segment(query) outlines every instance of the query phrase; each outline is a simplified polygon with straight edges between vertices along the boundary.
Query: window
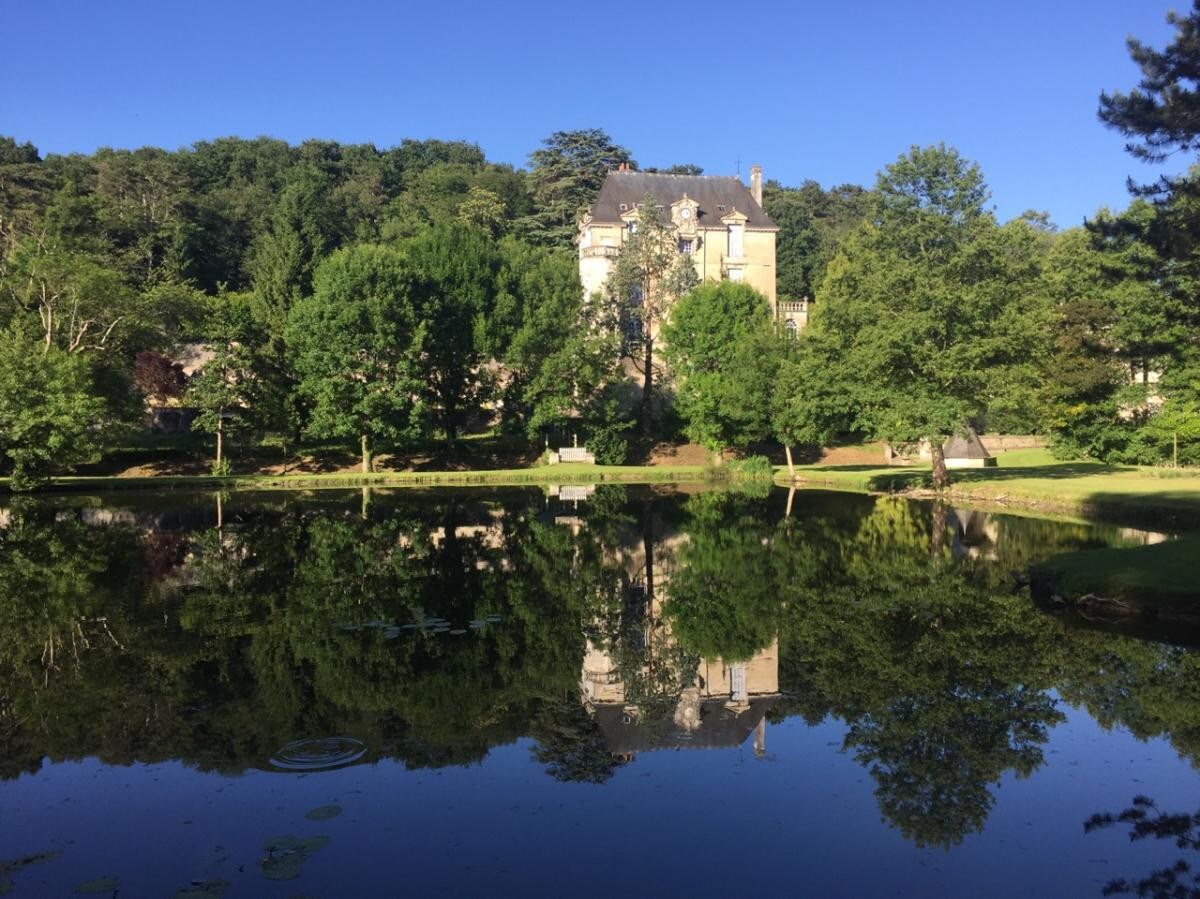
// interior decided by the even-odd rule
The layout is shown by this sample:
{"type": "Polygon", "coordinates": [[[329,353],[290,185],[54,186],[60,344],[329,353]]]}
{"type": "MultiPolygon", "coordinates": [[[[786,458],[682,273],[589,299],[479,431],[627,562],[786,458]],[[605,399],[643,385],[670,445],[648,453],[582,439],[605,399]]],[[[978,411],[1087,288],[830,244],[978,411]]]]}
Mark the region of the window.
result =
{"type": "Polygon", "coordinates": [[[717,207],[718,212],[723,213],[727,212],[727,207],[723,204],[719,204],[717,207]]]}
{"type": "Polygon", "coordinates": [[[728,237],[728,256],[734,258],[741,258],[744,254],[744,227],[740,224],[730,225],[728,237]]]}
{"type": "Polygon", "coordinates": [[[643,321],[640,312],[629,310],[624,318],[624,327],[626,338],[631,342],[636,342],[641,340],[643,336],[643,321]]]}
{"type": "Polygon", "coordinates": [[[626,229],[629,234],[634,234],[637,230],[637,221],[629,221],[626,225],[626,229]]]}
{"type": "Polygon", "coordinates": [[[796,320],[788,317],[785,322],[785,329],[788,337],[795,338],[798,333],[798,326],[796,320]]]}
{"type": "Polygon", "coordinates": [[[736,282],[740,282],[744,281],[744,270],[740,268],[729,269],[728,275],[730,281],[736,282]]]}
{"type": "Polygon", "coordinates": [[[628,207],[626,203],[621,203],[620,205],[619,203],[619,208],[621,212],[627,211],[628,207]]]}
{"type": "Polygon", "coordinates": [[[694,252],[694,240],[690,239],[680,239],[678,243],[678,248],[680,253],[690,255],[694,252]]]}

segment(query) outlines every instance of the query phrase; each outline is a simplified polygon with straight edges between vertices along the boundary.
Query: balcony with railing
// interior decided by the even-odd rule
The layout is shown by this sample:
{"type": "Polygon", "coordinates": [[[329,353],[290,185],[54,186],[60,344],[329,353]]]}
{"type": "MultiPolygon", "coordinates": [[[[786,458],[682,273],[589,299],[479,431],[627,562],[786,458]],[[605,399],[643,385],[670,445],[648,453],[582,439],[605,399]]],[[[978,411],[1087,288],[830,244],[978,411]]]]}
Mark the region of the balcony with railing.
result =
{"type": "Polygon", "coordinates": [[[616,259],[620,254],[620,248],[616,246],[602,245],[593,245],[581,249],[581,259],[596,258],[616,259]]]}

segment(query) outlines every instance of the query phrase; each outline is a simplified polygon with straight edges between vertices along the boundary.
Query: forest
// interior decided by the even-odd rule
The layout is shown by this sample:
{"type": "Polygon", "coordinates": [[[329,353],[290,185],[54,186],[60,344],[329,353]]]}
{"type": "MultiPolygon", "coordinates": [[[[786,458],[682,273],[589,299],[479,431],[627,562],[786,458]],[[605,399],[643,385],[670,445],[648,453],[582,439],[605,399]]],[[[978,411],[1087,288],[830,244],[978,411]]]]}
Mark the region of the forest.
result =
{"type": "MultiPolygon", "coordinates": [[[[883,168],[872,185],[766,184],[763,205],[778,225],[777,278],[780,299],[810,299],[811,323],[797,338],[778,329],[765,299],[741,284],[680,282],[673,236],[649,203],[605,294],[583,296],[573,242],[578,221],[610,170],[634,157],[601,129],[555,132],[530,154],[527,169],[489,162],[480,146],[460,141],[404,140],[399,146],[224,137],[176,150],[149,148],[44,156],[31,144],[0,136],[0,471],[23,489],[145,437],[148,408],[175,405],[194,410],[193,430],[208,435],[216,475],[230,472],[229,451],[272,445],[286,455],[312,445],[349,447],[370,471],[375,453],[436,444],[452,456],[465,437],[484,431],[513,435],[536,448],[571,432],[594,449],[600,462],[623,462],[638,442],[687,439],[722,453],[773,441],[789,448],[867,439],[934,444],[936,484],[941,440],[968,427],[1050,435],[1060,456],[1139,464],[1200,464],[1200,361],[1197,340],[1200,169],[1140,186],[1124,210],[1099,209],[1083,226],[1060,229],[1041,211],[999,222],[981,168],[947,145],[908,148],[883,168]],[[202,346],[207,364],[185,373],[178,351],[202,346]],[[627,326],[632,318],[663,321],[662,336],[627,326]],[[640,391],[621,366],[626,359],[643,371],[640,391]]],[[[1180,35],[1162,51],[1130,41],[1145,78],[1131,93],[1100,96],[1100,119],[1129,138],[1132,156],[1150,161],[1193,151],[1199,130],[1186,110],[1200,103],[1186,76],[1200,13],[1173,18],[1180,35]]],[[[643,171],[698,173],[698,166],[683,164],[643,171]]]]}

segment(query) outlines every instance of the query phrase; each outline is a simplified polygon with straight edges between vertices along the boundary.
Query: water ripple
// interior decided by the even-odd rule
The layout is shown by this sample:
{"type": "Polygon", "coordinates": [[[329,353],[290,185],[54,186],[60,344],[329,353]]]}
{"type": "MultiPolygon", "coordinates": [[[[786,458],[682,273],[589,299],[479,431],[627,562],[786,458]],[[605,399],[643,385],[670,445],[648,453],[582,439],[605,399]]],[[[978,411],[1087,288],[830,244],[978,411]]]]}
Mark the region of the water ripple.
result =
{"type": "Polygon", "coordinates": [[[365,742],[351,736],[331,736],[333,737],[311,738],[294,741],[283,747],[270,761],[271,766],[279,770],[312,772],[342,767],[358,761],[366,752],[365,742]]]}

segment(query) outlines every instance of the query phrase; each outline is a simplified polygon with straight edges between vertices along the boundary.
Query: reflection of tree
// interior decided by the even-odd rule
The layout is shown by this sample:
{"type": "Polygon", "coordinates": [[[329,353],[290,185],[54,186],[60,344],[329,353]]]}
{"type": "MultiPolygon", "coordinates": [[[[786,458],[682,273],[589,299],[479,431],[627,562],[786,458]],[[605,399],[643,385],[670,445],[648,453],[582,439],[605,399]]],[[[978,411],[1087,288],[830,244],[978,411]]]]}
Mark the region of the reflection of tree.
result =
{"type": "Polygon", "coordinates": [[[771,643],[777,634],[781,594],[786,577],[772,543],[781,526],[770,524],[760,505],[738,494],[702,494],[689,500],[688,542],[680,550],[676,572],[668,586],[665,613],[680,644],[699,657],[745,662],[771,643]]]}
{"type": "MultiPolygon", "coordinates": [[[[705,494],[683,500],[603,489],[566,522],[555,523],[539,495],[376,494],[364,519],[359,497],[229,497],[221,529],[162,531],[159,515],[117,516],[106,526],[86,526],[85,516],[31,503],[10,509],[0,530],[0,777],[36,769],[42,759],[95,755],[112,764],[178,758],[207,769],[238,771],[263,764],[283,745],[301,737],[347,733],[365,740],[371,752],[418,766],[466,763],[520,737],[533,737],[535,758],[558,779],[603,783],[620,764],[578,700],[587,641],[611,654],[628,702],[650,728],[669,725],[682,696],[696,684],[698,655],[744,660],[779,634],[778,657],[786,698],[775,701],[771,714],[844,719],[847,748],[873,775],[884,816],[918,842],[947,846],[984,825],[997,779],[1037,768],[1048,729],[1059,719],[1048,690],[1088,709],[1104,726],[1125,726],[1141,737],[1164,735],[1194,760],[1200,758],[1200,662],[1184,649],[1065,627],[1009,593],[996,564],[943,551],[932,561],[929,507],[897,500],[798,493],[791,516],[781,520],[783,497],[705,494]],[[402,627],[434,616],[465,632],[402,627]]],[[[1001,566],[1035,555],[1038,542],[1057,549],[1096,539],[1095,531],[1001,518],[994,529],[1001,566]]]]}
{"type": "Polygon", "coordinates": [[[929,523],[922,524],[922,507],[880,499],[847,540],[844,529],[816,520],[795,527],[777,551],[790,561],[794,576],[785,598],[789,605],[780,639],[784,686],[797,694],[794,703],[812,721],[833,713],[850,725],[845,744],[876,778],[879,804],[886,817],[919,844],[949,845],[982,828],[993,800],[989,789],[1007,770],[1026,776],[1040,765],[1048,728],[1062,719],[1047,691],[1052,684],[1053,637],[1020,600],[979,587],[969,569],[952,564],[943,553],[931,560],[929,523]]]}
{"type": "Polygon", "coordinates": [[[1104,728],[1123,727],[1142,740],[1163,736],[1196,767],[1200,767],[1200,655],[1193,649],[1161,643],[1129,639],[1100,632],[1074,629],[1059,645],[1062,662],[1059,690],[1064,699],[1074,705],[1082,705],[1104,728]]]}
{"type": "MultiPolygon", "coordinates": [[[[1115,816],[1110,813],[1096,813],[1084,823],[1085,833],[1123,823],[1130,825],[1130,841],[1137,841],[1149,838],[1173,840],[1178,848],[1185,850],[1200,851],[1200,813],[1167,813],[1159,810],[1151,798],[1137,795],[1130,807],[1115,816]]],[[[1135,881],[1119,877],[1111,881],[1103,889],[1103,896],[1133,894],[1151,899],[1200,899],[1200,875],[1186,858],[1180,858],[1171,866],[1154,870],[1150,874],[1135,881]]]]}
{"type": "Polygon", "coordinates": [[[538,741],[533,751],[534,758],[546,767],[546,772],[558,781],[603,784],[628,760],[612,754],[598,725],[581,704],[574,690],[564,696],[548,699],[539,710],[533,731],[538,741]]]}

